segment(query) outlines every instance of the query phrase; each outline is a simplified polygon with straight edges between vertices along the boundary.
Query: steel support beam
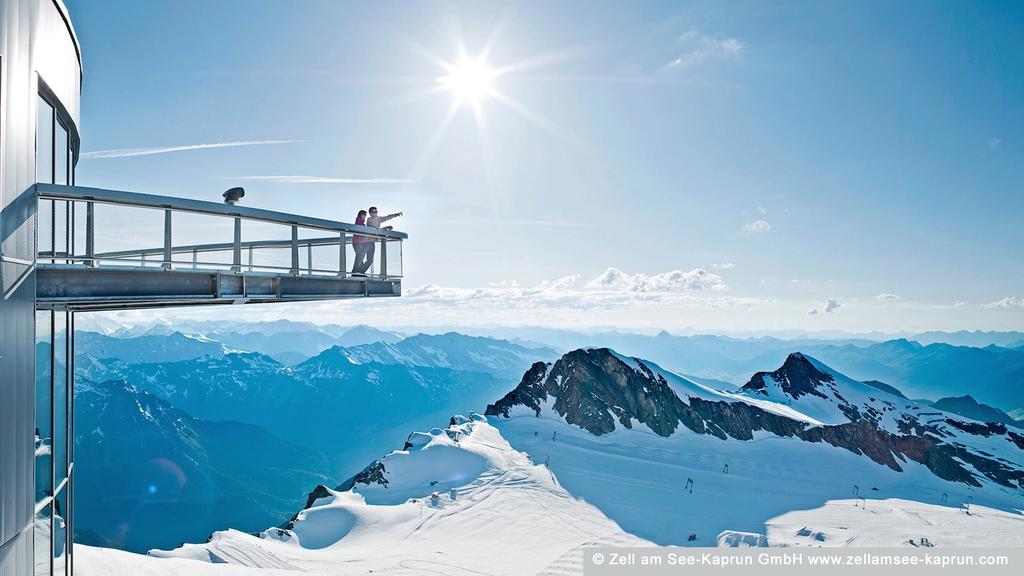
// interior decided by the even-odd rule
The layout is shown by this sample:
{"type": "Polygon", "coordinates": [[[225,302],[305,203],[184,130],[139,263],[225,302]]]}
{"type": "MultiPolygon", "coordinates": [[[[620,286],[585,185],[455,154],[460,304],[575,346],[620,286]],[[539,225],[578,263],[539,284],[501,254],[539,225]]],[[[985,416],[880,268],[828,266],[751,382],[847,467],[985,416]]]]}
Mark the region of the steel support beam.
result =
{"type": "Polygon", "coordinates": [[[185,269],[164,270],[159,268],[108,268],[77,265],[39,265],[36,273],[38,309],[61,308],[82,310],[144,308],[177,305],[232,303],[255,303],[335,299],[370,296],[375,297],[401,296],[401,281],[329,276],[296,276],[280,274],[220,272],[185,269]]]}

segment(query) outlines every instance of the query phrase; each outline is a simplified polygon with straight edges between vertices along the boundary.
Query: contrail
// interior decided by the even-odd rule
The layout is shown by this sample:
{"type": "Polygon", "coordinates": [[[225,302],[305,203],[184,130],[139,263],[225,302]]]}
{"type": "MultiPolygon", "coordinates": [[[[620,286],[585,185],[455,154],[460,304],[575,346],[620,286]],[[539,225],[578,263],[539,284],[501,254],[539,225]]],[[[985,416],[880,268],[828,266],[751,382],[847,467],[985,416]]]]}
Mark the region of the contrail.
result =
{"type": "Polygon", "coordinates": [[[81,158],[117,158],[160,154],[194,150],[248,146],[284,144],[302,142],[299,140],[256,140],[252,141],[238,141],[163,147],[132,148],[101,150],[81,153],[81,158]]]}
{"type": "Polygon", "coordinates": [[[409,179],[387,178],[352,178],[328,177],[301,175],[268,175],[266,176],[247,176],[225,177],[221,179],[226,180],[236,180],[267,181],[294,184],[375,184],[382,185],[415,183],[417,180],[409,179]]]}

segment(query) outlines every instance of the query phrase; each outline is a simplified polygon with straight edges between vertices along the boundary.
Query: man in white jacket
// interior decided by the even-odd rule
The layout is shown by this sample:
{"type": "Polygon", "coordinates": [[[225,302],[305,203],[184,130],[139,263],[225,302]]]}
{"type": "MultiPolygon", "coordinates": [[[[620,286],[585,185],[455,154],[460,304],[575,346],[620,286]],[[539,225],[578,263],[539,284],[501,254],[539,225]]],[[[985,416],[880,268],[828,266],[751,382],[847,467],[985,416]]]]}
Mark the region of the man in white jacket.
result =
{"type": "MultiPolygon", "coordinates": [[[[400,212],[384,216],[379,215],[377,207],[369,207],[369,215],[366,221],[367,227],[382,228],[386,230],[391,230],[393,226],[380,226],[385,222],[394,218],[402,216],[403,212],[400,212]]],[[[365,258],[365,262],[361,267],[360,273],[365,273],[372,265],[374,261],[376,242],[372,241],[365,247],[366,253],[365,258]]],[[[381,272],[386,274],[386,271],[381,272]]]]}

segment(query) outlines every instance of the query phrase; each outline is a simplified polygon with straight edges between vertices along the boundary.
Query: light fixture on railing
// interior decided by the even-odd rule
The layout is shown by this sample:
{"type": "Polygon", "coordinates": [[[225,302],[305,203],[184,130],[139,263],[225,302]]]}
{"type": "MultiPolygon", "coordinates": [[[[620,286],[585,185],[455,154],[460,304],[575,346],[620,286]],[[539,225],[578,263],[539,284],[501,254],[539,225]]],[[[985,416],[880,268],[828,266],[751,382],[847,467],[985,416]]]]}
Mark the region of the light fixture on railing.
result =
{"type": "Polygon", "coordinates": [[[234,187],[223,193],[224,202],[229,205],[233,205],[237,204],[242,197],[244,197],[245,193],[244,189],[241,187],[234,187]]]}

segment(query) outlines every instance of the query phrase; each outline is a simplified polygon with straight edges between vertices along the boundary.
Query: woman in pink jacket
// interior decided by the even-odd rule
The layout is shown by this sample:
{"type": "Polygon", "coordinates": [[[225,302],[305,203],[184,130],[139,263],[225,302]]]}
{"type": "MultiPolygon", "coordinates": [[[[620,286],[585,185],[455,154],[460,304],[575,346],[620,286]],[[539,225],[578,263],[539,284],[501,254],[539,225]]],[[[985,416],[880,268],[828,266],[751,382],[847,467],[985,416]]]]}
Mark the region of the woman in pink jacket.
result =
{"type": "MultiPolygon", "coordinates": [[[[370,266],[373,260],[368,260],[368,249],[373,247],[373,239],[369,237],[361,235],[353,235],[353,247],[355,254],[355,261],[353,265],[352,274],[365,274],[365,272],[370,266]]],[[[366,226],[367,210],[360,210],[354,223],[357,225],[366,226]]]]}

